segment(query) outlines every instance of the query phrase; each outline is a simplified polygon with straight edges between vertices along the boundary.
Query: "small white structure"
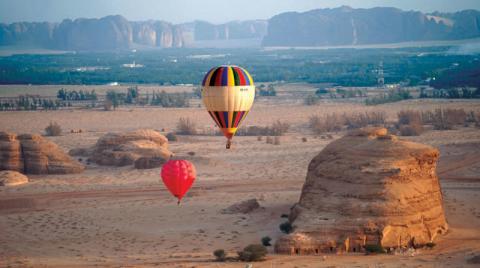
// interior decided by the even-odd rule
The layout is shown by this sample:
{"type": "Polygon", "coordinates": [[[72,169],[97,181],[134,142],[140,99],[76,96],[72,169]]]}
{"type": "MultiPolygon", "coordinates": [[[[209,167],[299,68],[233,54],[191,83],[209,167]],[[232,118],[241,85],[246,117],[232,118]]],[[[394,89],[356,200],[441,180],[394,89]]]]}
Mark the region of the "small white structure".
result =
{"type": "Polygon", "coordinates": [[[121,65],[126,68],[143,68],[144,66],[145,65],[138,64],[137,65],[135,61],[132,62],[134,63],[126,64],[121,65]]]}

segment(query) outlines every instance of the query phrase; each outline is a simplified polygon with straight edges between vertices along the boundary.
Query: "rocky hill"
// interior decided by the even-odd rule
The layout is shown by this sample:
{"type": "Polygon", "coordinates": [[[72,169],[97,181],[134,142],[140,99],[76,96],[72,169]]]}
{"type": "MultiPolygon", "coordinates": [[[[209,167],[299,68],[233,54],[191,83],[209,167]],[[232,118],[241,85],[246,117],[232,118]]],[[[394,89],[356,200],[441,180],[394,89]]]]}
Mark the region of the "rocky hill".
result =
{"type": "Polygon", "coordinates": [[[395,136],[387,134],[387,130],[383,128],[370,128],[355,131],[340,139],[331,143],[310,162],[306,179],[299,202],[293,207],[289,219],[294,228],[294,232],[281,238],[276,242],[275,252],[287,254],[318,254],[322,252],[363,252],[367,246],[380,246],[386,249],[421,246],[433,241],[439,235],[445,233],[448,227],[445,218],[439,181],[435,171],[439,153],[437,149],[421,144],[400,140],[395,136]]]}
{"type": "Polygon", "coordinates": [[[259,40],[248,44],[259,46],[261,42],[265,46],[323,46],[381,44],[411,41],[450,40],[480,37],[480,11],[468,10],[455,13],[438,13],[426,14],[416,11],[403,11],[399,9],[382,7],[367,9],[355,9],[346,6],[332,9],[319,9],[301,13],[289,12],[277,15],[268,20],[235,21],[222,24],[214,24],[203,21],[197,21],[181,24],[174,24],[163,21],[143,21],[131,22],[119,15],[95,19],[87,19],[65,20],[60,23],[32,23],[26,22],[7,24],[0,24],[0,46],[28,46],[42,48],[69,50],[107,50],[126,49],[139,46],[164,48],[199,47],[204,45],[216,47],[216,44],[225,44],[228,40],[232,45],[245,44],[245,40],[259,40]]]}
{"type": "Polygon", "coordinates": [[[339,8],[329,9],[319,9],[301,13],[295,12],[282,13],[269,19],[268,33],[263,40],[263,46],[328,46],[351,45],[379,44],[418,41],[466,39],[480,36],[480,11],[470,10],[453,13],[441,14],[437,13],[431,14],[426,14],[416,11],[403,11],[399,9],[379,7],[368,9],[355,9],[344,6],[339,8]]]}
{"type": "Polygon", "coordinates": [[[60,23],[22,23],[0,24],[0,45],[9,46],[28,46],[42,48],[85,51],[92,50],[110,50],[127,49],[137,46],[168,48],[195,47],[195,41],[218,41],[244,39],[261,39],[266,34],[267,22],[261,20],[251,21],[233,22],[217,25],[200,21],[176,25],[163,21],[153,21],[129,22],[123,16],[109,16],[99,19],[87,19],[65,20],[60,23]]]}

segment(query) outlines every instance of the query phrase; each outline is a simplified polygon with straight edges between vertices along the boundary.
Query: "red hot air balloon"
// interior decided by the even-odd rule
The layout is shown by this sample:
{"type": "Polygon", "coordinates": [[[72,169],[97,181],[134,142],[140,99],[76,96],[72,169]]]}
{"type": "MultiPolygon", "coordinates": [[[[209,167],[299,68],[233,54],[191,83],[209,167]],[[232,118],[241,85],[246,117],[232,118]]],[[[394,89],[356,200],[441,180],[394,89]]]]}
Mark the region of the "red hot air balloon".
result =
{"type": "Polygon", "coordinates": [[[178,205],[186,193],[191,187],[196,177],[196,172],[195,168],[193,164],[186,160],[171,160],[164,164],[161,171],[161,175],[163,182],[168,189],[174,196],[178,198],[178,205]]]}

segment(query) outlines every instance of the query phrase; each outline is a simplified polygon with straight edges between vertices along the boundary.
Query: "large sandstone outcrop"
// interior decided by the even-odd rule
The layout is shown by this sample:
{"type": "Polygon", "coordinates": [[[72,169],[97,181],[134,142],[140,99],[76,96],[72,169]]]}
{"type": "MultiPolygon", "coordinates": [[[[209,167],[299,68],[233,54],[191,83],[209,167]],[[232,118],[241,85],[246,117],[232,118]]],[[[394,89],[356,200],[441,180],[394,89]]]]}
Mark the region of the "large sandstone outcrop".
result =
{"type": "Polygon", "coordinates": [[[157,131],[146,129],[131,132],[123,133],[109,133],[101,137],[97,142],[93,149],[91,160],[100,165],[122,166],[131,165],[140,158],[159,158],[168,159],[173,155],[168,149],[168,139],[157,131]]]}
{"type": "Polygon", "coordinates": [[[330,144],[310,162],[307,176],[299,201],[292,209],[289,220],[294,227],[294,232],[279,239],[275,246],[276,252],[287,254],[316,254],[322,252],[355,252],[364,251],[364,245],[380,245],[387,249],[423,245],[434,240],[437,235],[445,232],[447,228],[442,202],[442,195],[435,169],[439,154],[438,150],[426,145],[400,140],[395,136],[387,134],[387,130],[383,128],[367,128],[350,133],[346,136],[330,144]]]}
{"type": "Polygon", "coordinates": [[[39,135],[33,134],[27,134],[17,135],[12,133],[0,132],[0,170],[9,170],[18,171],[27,174],[63,174],[83,172],[84,168],[81,164],[71,158],[66,154],[55,144],[39,135]]]}
{"type": "Polygon", "coordinates": [[[18,172],[9,170],[3,170],[5,171],[0,171],[0,186],[15,186],[25,184],[29,181],[28,177],[18,172]]]}

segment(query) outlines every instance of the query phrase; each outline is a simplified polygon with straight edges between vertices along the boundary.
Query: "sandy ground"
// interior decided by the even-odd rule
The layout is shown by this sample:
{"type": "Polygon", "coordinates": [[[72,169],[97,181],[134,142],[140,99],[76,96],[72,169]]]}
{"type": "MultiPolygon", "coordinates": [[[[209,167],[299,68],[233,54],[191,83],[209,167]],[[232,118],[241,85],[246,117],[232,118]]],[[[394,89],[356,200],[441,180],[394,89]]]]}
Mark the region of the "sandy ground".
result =
{"type": "MultiPolygon", "coordinates": [[[[292,128],[278,146],[267,144],[256,137],[236,137],[233,150],[224,150],[224,139],[219,136],[184,136],[169,146],[178,157],[192,161],[198,169],[198,179],[179,207],[159,180],[159,169],[137,170],[131,167],[114,168],[89,165],[84,173],[73,175],[29,176],[32,182],[27,185],[0,189],[0,267],[85,267],[96,266],[119,267],[245,267],[245,263],[218,263],[213,261],[212,251],[222,247],[232,256],[247,244],[258,243],[263,236],[269,236],[275,241],[281,234],[277,226],[285,220],[281,218],[298,199],[309,161],[331,141],[344,133],[333,133],[332,139],[316,137],[305,128],[310,115],[315,114],[353,112],[376,109],[386,111],[391,121],[401,109],[459,108],[480,111],[480,101],[446,101],[416,100],[372,107],[349,102],[325,102],[315,106],[305,106],[295,101],[282,101],[280,97],[280,105],[265,99],[257,101],[245,124],[250,125],[270,124],[278,119],[291,122],[292,128]],[[262,208],[249,214],[226,215],[219,213],[224,207],[249,198],[258,198],[262,208]]],[[[480,252],[480,130],[471,126],[449,131],[428,131],[412,140],[433,145],[439,148],[442,154],[438,169],[444,196],[444,203],[450,228],[448,234],[439,239],[434,250],[420,250],[414,255],[387,255],[367,256],[354,254],[317,256],[286,256],[270,254],[265,262],[254,263],[253,267],[474,267],[465,261],[480,252]]],[[[22,133],[40,133],[50,121],[57,121],[67,133],[70,129],[83,129],[84,133],[76,134],[66,133],[62,136],[49,138],[66,150],[93,145],[100,136],[107,132],[150,128],[167,131],[174,130],[179,116],[193,117],[200,129],[212,128],[211,120],[200,106],[183,109],[140,108],[123,108],[116,111],[84,110],[41,112],[0,112],[0,129],[22,133]]]]}

